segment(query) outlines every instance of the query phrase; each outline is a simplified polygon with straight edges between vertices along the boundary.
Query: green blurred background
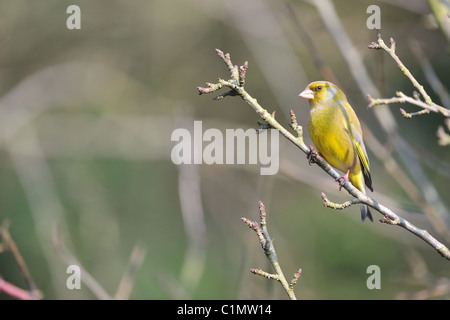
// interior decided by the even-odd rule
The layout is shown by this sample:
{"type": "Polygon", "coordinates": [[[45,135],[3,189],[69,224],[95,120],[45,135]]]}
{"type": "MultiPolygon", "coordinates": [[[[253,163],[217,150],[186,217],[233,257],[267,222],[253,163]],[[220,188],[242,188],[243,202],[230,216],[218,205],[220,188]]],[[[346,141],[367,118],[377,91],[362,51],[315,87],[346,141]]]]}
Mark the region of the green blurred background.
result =
{"type": "MultiPolygon", "coordinates": [[[[259,165],[173,165],[171,133],[177,128],[192,128],[194,120],[202,120],[204,129],[256,128],[259,117],[243,100],[233,97],[214,102],[211,95],[199,96],[196,87],[230,76],[213,49],[217,48],[230,53],[234,63],[249,62],[246,88],[268,111],[276,110],[277,119],[288,128],[289,110],[294,110],[301,125],[306,126],[308,103],[297,96],[309,82],[323,78],[314,62],[318,52],[331,70],[362,121],[375,138],[367,139],[375,191],[372,196],[448,245],[448,230],[438,233],[423,213],[421,181],[413,176],[394,147],[392,155],[374,155],[373,139],[389,146],[394,138],[384,132],[372,109],[367,109],[366,91],[362,93],[341,52],[314,5],[306,1],[169,1],[155,0],[115,1],[110,0],[44,1],[19,0],[0,2],[0,223],[10,222],[8,229],[44,299],[93,299],[109,297],[142,299],[287,299],[279,284],[249,273],[251,267],[272,272],[254,233],[241,222],[241,216],[258,221],[258,200],[265,202],[270,230],[283,270],[289,279],[300,266],[303,272],[295,290],[298,299],[349,299],[450,298],[450,264],[430,247],[402,228],[379,223],[380,214],[375,213],[375,223],[361,223],[357,206],[338,212],[323,207],[320,194],[323,190],[333,202],[350,199],[346,191],[338,192],[337,184],[316,166],[309,166],[304,154],[282,138],[280,145],[280,171],[274,176],[259,176],[259,165]],[[413,198],[386,168],[386,159],[394,159],[419,192],[413,198]],[[66,285],[68,264],[83,266],[81,290],[69,290],[66,285]],[[73,3],[81,8],[81,30],[68,30],[66,8],[73,3]],[[370,264],[381,268],[381,290],[369,290],[366,284],[370,264]],[[136,278],[119,285],[130,262],[137,268],[136,278]],[[96,283],[103,288],[94,292],[89,287],[96,283]],[[305,33],[316,48],[313,52],[305,33]]],[[[386,43],[393,36],[397,42],[397,53],[437,103],[441,102],[428,83],[417,57],[413,54],[410,43],[418,43],[444,85],[450,83],[448,39],[435,24],[427,1],[335,1],[334,9],[382,96],[393,97],[398,89],[411,96],[414,88],[385,52],[366,49],[380,31],[386,43]],[[373,3],[381,8],[381,30],[368,30],[366,8],[373,3]]],[[[418,165],[436,191],[444,224],[449,225],[450,148],[437,144],[436,131],[445,118],[432,114],[408,120],[402,118],[397,105],[375,107],[391,111],[400,134],[409,144],[418,165]]],[[[10,251],[0,252],[0,278],[26,290],[26,282],[10,251]]],[[[400,105],[410,112],[418,111],[417,107],[400,105]]],[[[11,299],[4,293],[0,293],[0,299],[11,299]]],[[[438,204],[426,198],[430,207],[438,204]]]]}

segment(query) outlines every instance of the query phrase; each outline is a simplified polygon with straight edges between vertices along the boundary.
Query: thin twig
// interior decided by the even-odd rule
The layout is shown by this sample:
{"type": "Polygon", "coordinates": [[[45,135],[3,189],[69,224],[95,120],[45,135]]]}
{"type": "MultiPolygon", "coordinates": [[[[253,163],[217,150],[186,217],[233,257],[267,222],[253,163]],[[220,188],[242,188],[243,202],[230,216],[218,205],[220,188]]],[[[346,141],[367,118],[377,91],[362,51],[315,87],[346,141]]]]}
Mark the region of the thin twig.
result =
{"type": "Polygon", "coordinates": [[[0,278],[0,292],[3,292],[14,298],[22,300],[37,300],[37,298],[33,295],[26,291],[0,278]]]}
{"type": "Polygon", "coordinates": [[[59,228],[55,223],[53,227],[52,242],[54,248],[61,258],[69,265],[75,265],[79,267],[82,275],[81,280],[91,291],[98,299],[103,300],[111,300],[112,298],[106,291],[89,272],[85,269],[77,258],[71,253],[69,251],[65,245],[59,228]]]}
{"type": "Polygon", "coordinates": [[[29,295],[35,298],[42,298],[42,293],[38,289],[36,285],[20,252],[17,246],[11,236],[8,230],[9,222],[5,220],[0,227],[0,234],[2,237],[5,246],[12,254],[21,271],[29,290],[29,295]]]}
{"type": "Polygon", "coordinates": [[[360,201],[356,198],[354,198],[341,204],[338,204],[330,201],[325,194],[325,193],[322,192],[321,195],[324,202],[323,205],[326,207],[338,210],[342,210],[352,205],[360,203],[360,201]]]}
{"type": "MultiPolygon", "coordinates": [[[[361,203],[365,204],[373,208],[392,221],[400,221],[394,225],[402,227],[423,240],[435,249],[440,254],[450,261],[450,251],[448,248],[433,237],[425,230],[419,228],[395,213],[372,198],[364,194],[353,186],[349,180],[343,186],[347,191],[361,203]]],[[[302,136],[295,136],[286,129],[265,109],[245,90],[243,86],[238,85],[239,81],[232,80],[228,81],[219,78],[220,87],[226,87],[233,91],[235,95],[238,95],[252,107],[256,113],[274,129],[278,129],[280,133],[300,149],[308,156],[311,151],[304,142],[302,136]]],[[[340,174],[335,170],[318,154],[313,158],[315,163],[332,177],[336,180],[340,178],[340,174]]],[[[221,50],[215,49],[219,56],[223,59],[227,66],[232,65],[230,55],[224,55],[221,50]]],[[[199,94],[210,93],[218,90],[219,86],[209,86],[208,84],[209,89],[198,87],[199,94]],[[213,87],[218,89],[213,90],[209,90],[213,87]]],[[[291,122],[296,129],[297,134],[304,132],[298,128],[298,124],[294,120],[295,114],[291,111],[291,122]]]]}
{"type": "Polygon", "coordinates": [[[371,97],[371,95],[367,95],[370,102],[368,107],[371,108],[377,105],[382,105],[394,103],[408,103],[424,108],[420,111],[415,113],[406,113],[401,107],[400,111],[403,117],[407,118],[411,118],[419,115],[426,114],[432,111],[435,112],[434,108],[417,98],[414,98],[406,95],[400,91],[396,92],[397,97],[387,98],[382,98],[376,99],[371,97]]]}
{"type": "MultiPolygon", "coordinates": [[[[378,33],[377,42],[373,42],[369,44],[368,48],[373,49],[381,49],[387,52],[393,59],[397,64],[398,67],[406,77],[410,80],[413,85],[417,88],[424,99],[424,102],[419,99],[420,98],[415,99],[407,96],[400,92],[397,92],[397,95],[401,98],[381,99],[374,99],[368,96],[370,101],[369,107],[380,104],[395,103],[402,103],[407,102],[418,106],[422,108],[433,112],[442,114],[445,117],[450,117],[450,110],[447,109],[433,102],[431,98],[425,90],[423,86],[419,83],[409,70],[395,53],[396,44],[393,38],[390,38],[390,47],[387,46],[383,40],[380,33],[379,35],[378,33]]],[[[429,112],[423,112],[415,115],[425,114],[429,112]]],[[[411,116],[406,116],[407,118],[411,118],[411,116]]]]}
{"type": "Polygon", "coordinates": [[[301,268],[295,273],[293,278],[290,283],[286,279],[282,270],[271,238],[267,229],[265,205],[260,200],[259,204],[260,220],[259,224],[256,222],[243,217],[242,220],[246,225],[256,232],[263,251],[275,270],[275,274],[269,273],[259,269],[249,269],[254,274],[259,275],[269,279],[279,281],[291,300],[297,300],[293,289],[301,274],[301,268]]]}
{"type": "Polygon", "coordinates": [[[132,250],[128,265],[122,277],[115,295],[115,299],[120,300],[124,300],[129,299],[133,286],[135,282],[136,276],[144,260],[146,253],[146,247],[144,243],[138,241],[135,245],[132,250]]]}

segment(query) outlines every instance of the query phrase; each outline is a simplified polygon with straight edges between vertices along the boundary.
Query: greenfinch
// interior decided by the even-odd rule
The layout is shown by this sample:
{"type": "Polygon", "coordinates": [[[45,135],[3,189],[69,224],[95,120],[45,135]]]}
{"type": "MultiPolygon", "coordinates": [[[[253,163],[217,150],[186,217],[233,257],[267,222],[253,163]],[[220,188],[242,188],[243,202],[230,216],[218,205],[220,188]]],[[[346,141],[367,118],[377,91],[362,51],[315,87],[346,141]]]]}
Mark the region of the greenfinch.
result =
{"type": "MultiPolygon", "coordinates": [[[[309,100],[310,109],[308,125],[309,132],[312,142],[320,154],[335,168],[346,173],[340,179],[340,189],[348,179],[355,187],[365,194],[365,188],[364,183],[372,192],[373,189],[369,166],[369,161],[363,140],[361,125],[354,111],[348,102],[345,95],[337,86],[332,83],[324,81],[317,81],[310,84],[298,95],[309,100]]],[[[367,218],[373,222],[373,218],[368,206],[363,204],[361,207],[361,218],[363,222],[367,218]]]]}

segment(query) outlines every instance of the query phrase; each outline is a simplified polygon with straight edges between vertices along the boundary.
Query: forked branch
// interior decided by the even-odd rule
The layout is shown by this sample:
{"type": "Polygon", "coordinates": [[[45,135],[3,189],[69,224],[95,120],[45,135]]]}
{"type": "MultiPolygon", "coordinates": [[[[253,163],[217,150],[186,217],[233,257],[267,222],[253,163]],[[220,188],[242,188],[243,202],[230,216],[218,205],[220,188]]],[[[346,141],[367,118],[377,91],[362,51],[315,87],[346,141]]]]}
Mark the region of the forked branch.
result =
{"type": "Polygon", "coordinates": [[[242,220],[246,225],[256,232],[263,251],[275,270],[275,274],[269,273],[259,269],[250,269],[251,272],[269,279],[279,281],[291,300],[297,300],[293,289],[298,280],[301,275],[302,270],[300,269],[295,273],[290,283],[286,279],[281,268],[272,240],[267,229],[265,205],[260,201],[259,203],[260,223],[248,219],[243,217],[242,220]]]}
{"type": "Polygon", "coordinates": [[[387,46],[383,40],[380,34],[378,34],[377,42],[373,42],[367,47],[371,49],[381,49],[387,52],[397,64],[398,67],[402,72],[411,82],[418,91],[414,93],[412,97],[406,95],[402,92],[398,91],[396,93],[397,97],[395,97],[384,99],[375,99],[368,95],[368,98],[370,102],[369,108],[377,105],[381,105],[393,103],[404,103],[406,102],[421,107],[423,110],[419,112],[412,113],[408,113],[401,109],[400,110],[404,118],[410,118],[432,112],[441,114],[445,117],[450,117],[450,110],[447,109],[433,102],[431,98],[420,83],[416,79],[409,70],[403,63],[397,55],[395,51],[396,49],[396,43],[393,38],[390,38],[390,47],[387,46]],[[423,97],[424,101],[420,99],[420,95],[423,97]]]}
{"type": "MultiPolygon", "coordinates": [[[[296,131],[297,137],[286,129],[275,119],[273,114],[264,109],[244,88],[245,82],[245,76],[248,66],[247,62],[241,67],[232,64],[229,53],[225,54],[220,50],[216,49],[217,54],[225,63],[230,71],[231,79],[227,80],[219,79],[216,84],[206,83],[207,87],[196,87],[200,94],[204,94],[211,93],[226,87],[229,91],[216,97],[216,99],[228,96],[238,96],[248,103],[263,120],[271,127],[278,130],[286,138],[300,149],[309,157],[311,150],[304,142],[303,137],[303,129],[297,122],[295,114],[291,110],[291,121],[290,126],[296,131]]],[[[437,252],[448,260],[450,260],[450,250],[427,232],[427,231],[419,228],[369,196],[365,195],[353,186],[349,180],[343,186],[355,199],[351,200],[351,204],[362,203],[368,205],[383,215],[382,222],[392,225],[402,227],[423,240],[436,250],[437,252]]],[[[336,181],[341,175],[334,169],[319,154],[314,157],[313,162],[326,172],[336,181]]],[[[395,54],[395,44],[393,49],[395,54]]]]}

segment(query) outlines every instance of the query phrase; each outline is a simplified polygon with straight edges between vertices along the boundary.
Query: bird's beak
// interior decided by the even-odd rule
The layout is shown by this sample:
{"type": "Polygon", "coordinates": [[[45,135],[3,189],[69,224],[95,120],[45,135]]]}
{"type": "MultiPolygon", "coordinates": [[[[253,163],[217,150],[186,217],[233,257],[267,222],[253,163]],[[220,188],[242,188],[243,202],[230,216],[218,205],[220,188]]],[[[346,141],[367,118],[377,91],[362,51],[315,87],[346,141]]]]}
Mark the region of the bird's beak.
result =
{"type": "Polygon", "coordinates": [[[310,99],[314,99],[314,92],[308,88],[307,88],[299,94],[300,97],[310,100],[310,99]]]}

